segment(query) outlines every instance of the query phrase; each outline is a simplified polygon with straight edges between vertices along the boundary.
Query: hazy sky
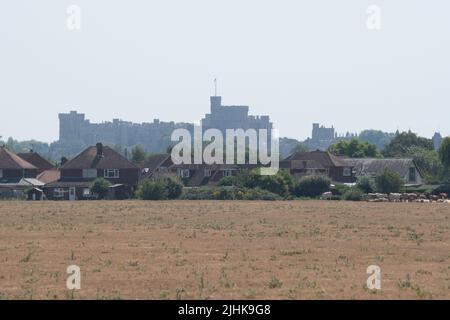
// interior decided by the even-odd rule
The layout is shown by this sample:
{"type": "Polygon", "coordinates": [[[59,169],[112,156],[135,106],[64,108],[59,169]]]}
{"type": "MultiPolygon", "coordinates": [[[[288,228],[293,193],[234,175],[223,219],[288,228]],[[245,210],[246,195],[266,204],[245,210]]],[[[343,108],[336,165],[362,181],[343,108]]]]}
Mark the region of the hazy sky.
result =
{"type": "Polygon", "coordinates": [[[150,121],[154,119],[196,122],[209,110],[209,96],[214,93],[213,79],[218,78],[219,91],[224,103],[250,105],[251,114],[268,114],[282,135],[302,139],[309,137],[313,121],[334,127],[341,132],[374,128],[390,131],[409,129],[430,137],[437,130],[450,135],[449,113],[450,101],[450,2],[446,0],[307,0],[121,0],[10,0],[0,4],[0,136],[51,141],[58,139],[58,113],[73,110],[83,111],[92,122],[99,122],[116,118],[138,122],[150,121]],[[67,26],[67,7],[72,4],[81,7],[81,31],[70,31],[67,26]],[[381,8],[381,31],[368,30],[366,23],[368,6],[374,4],[381,8]]]}

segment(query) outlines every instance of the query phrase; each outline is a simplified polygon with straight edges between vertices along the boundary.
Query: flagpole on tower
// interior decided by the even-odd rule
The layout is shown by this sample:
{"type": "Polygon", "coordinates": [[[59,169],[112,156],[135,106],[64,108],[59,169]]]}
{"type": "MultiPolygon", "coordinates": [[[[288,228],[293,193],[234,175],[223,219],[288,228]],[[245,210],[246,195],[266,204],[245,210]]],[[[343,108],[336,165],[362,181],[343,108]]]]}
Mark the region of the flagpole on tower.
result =
{"type": "Polygon", "coordinates": [[[215,91],[215,96],[217,96],[217,78],[214,79],[215,91]]]}

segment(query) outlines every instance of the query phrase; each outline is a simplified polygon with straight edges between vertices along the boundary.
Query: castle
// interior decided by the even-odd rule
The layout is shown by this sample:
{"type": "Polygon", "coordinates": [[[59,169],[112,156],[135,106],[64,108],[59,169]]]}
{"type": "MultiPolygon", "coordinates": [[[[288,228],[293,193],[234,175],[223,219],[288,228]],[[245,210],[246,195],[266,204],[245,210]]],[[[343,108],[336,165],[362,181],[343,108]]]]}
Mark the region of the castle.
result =
{"type": "MultiPolygon", "coordinates": [[[[59,114],[59,142],[67,145],[86,146],[95,145],[98,141],[114,146],[128,147],[136,145],[142,146],[146,151],[156,153],[166,151],[167,147],[171,145],[171,135],[174,130],[179,128],[183,128],[193,132],[193,124],[189,123],[162,122],[157,119],[150,123],[136,123],[115,119],[111,122],[96,123],[92,123],[85,118],[85,114],[72,111],[69,113],[63,113],[59,114]]],[[[225,129],[268,129],[270,138],[270,129],[272,129],[272,124],[268,116],[248,116],[249,106],[222,106],[220,96],[214,96],[210,98],[211,104],[211,112],[202,119],[202,124],[203,130],[211,128],[219,129],[225,134],[225,129]]]]}
{"type": "Polygon", "coordinates": [[[317,123],[313,124],[312,134],[311,138],[309,138],[304,142],[310,151],[320,150],[323,151],[327,150],[331,145],[339,141],[346,140],[350,140],[354,138],[358,138],[358,134],[352,134],[348,132],[344,135],[338,135],[335,130],[333,126],[329,128],[321,126],[317,123]]]}
{"type": "Polygon", "coordinates": [[[66,114],[63,113],[59,114],[59,142],[72,143],[85,146],[95,145],[99,140],[106,144],[117,145],[124,147],[140,145],[149,152],[164,152],[171,142],[170,140],[173,130],[179,128],[183,128],[192,130],[193,125],[188,123],[162,122],[157,119],[150,123],[143,123],[139,124],[115,119],[111,122],[93,123],[86,119],[84,114],[73,111],[66,114]]]}
{"type": "Polygon", "coordinates": [[[204,131],[205,130],[212,128],[220,130],[225,134],[226,129],[256,129],[254,130],[264,129],[268,130],[269,135],[273,125],[270,121],[269,116],[253,116],[249,115],[249,106],[226,106],[222,105],[222,97],[218,96],[214,96],[210,98],[211,106],[211,110],[209,114],[206,114],[201,123],[204,131]]]}

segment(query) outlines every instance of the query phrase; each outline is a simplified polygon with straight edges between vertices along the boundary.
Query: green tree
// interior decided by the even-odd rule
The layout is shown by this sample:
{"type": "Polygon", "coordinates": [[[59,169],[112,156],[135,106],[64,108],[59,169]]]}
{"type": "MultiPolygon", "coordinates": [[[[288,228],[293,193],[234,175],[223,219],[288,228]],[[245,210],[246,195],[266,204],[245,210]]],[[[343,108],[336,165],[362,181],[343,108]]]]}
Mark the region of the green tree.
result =
{"type": "Polygon", "coordinates": [[[303,143],[299,142],[295,147],[291,149],[290,154],[298,153],[302,153],[307,152],[309,151],[308,147],[303,143]]]}
{"type": "Polygon", "coordinates": [[[380,150],[384,149],[386,145],[388,145],[395,136],[395,134],[393,133],[388,133],[378,130],[363,130],[359,135],[358,137],[360,141],[367,142],[374,145],[380,150]]]}
{"type": "Polygon", "coordinates": [[[331,182],[329,178],[324,176],[317,175],[317,176],[311,175],[313,176],[308,176],[302,177],[298,183],[295,188],[295,196],[316,197],[321,195],[325,192],[329,191],[331,182]]]}
{"type": "Polygon", "coordinates": [[[165,180],[168,199],[176,199],[180,197],[182,193],[183,189],[183,185],[179,179],[175,179],[175,178],[170,177],[165,180]]]}
{"type": "Polygon", "coordinates": [[[359,178],[356,185],[358,189],[365,193],[372,193],[374,192],[376,187],[374,179],[372,177],[364,176],[359,178]]]}
{"type": "Polygon", "coordinates": [[[450,137],[447,137],[443,139],[443,140],[439,150],[439,158],[441,162],[445,168],[450,168],[450,137]]]}
{"type": "Polygon", "coordinates": [[[443,171],[442,176],[442,180],[446,183],[450,183],[450,137],[447,137],[443,139],[441,146],[439,150],[439,158],[444,168],[443,171]]]}
{"type": "Polygon", "coordinates": [[[142,165],[146,160],[147,158],[147,155],[143,148],[141,146],[137,145],[132,148],[132,156],[131,160],[136,164],[142,165]]]}
{"type": "Polygon", "coordinates": [[[383,193],[398,193],[402,191],[404,186],[404,181],[402,177],[398,173],[388,169],[385,169],[384,171],[376,176],[375,180],[377,191],[383,193]]]}
{"type": "Polygon", "coordinates": [[[428,150],[434,150],[434,146],[432,140],[426,138],[420,137],[410,131],[407,132],[397,133],[395,137],[386,147],[383,151],[383,155],[386,157],[401,157],[408,156],[411,148],[416,147],[428,150]]]}
{"type": "Polygon", "coordinates": [[[405,155],[413,158],[424,177],[426,183],[431,184],[438,184],[441,175],[443,171],[443,166],[439,158],[439,154],[435,150],[431,150],[415,146],[409,148],[408,153],[405,155]]]}
{"type": "Polygon", "coordinates": [[[330,146],[328,150],[332,153],[336,155],[341,155],[346,156],[351,158],[378,157],[380,156],[376,146],[367,142],[362,142],[355,138],[349,141],[342,140],[330,146]]]}
{"type": "Polygon", "coordinates": [[[107,180],[103,178],[96,178],[98,179],[94,180],[92,184],[90,189],[92,193],[97,195],[99,199],[104,199],[108,193],[111,183],[107,180]]]}

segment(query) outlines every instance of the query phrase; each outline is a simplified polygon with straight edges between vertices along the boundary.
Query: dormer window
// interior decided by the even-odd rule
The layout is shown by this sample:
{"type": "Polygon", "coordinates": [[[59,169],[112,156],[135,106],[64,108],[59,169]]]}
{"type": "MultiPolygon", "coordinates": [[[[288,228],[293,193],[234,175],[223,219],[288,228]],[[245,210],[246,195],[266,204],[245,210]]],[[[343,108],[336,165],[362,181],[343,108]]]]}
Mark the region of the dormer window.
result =
{"type": "Polygon", "coordinates": [[[119,169],[105,169],[104,172],[104,178],[111,178],[109,179],[115,178],[119,178],[119,169]]]}

